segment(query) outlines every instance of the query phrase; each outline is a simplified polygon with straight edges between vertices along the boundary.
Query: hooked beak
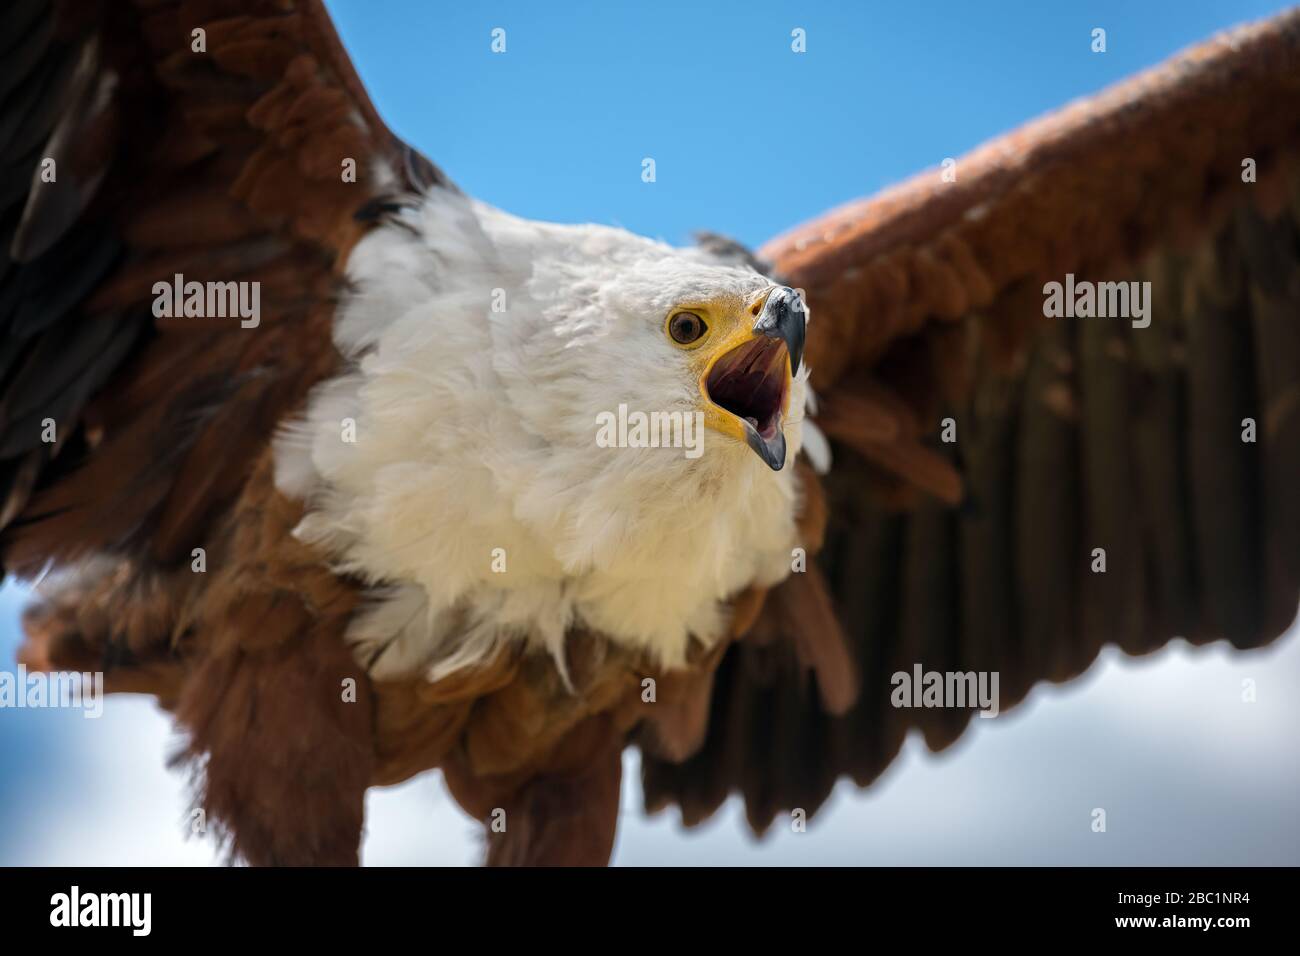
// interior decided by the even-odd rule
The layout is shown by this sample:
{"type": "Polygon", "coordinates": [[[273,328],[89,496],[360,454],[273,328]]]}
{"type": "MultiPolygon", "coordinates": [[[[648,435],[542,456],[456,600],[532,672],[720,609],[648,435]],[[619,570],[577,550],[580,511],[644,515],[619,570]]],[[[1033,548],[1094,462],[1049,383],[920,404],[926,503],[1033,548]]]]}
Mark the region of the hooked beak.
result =
{"type": "Polygon", "coordinates": [[[723,432],[742,439],[775,472],[785,467],[786,442],[782,427],[789,399],[790,385],[802,362],[806,325],[806,313],[799,295],[788,287],[775,287],[770,291],[752,328],[740,332],[707,368],[701,386],[704,396],[723,413],[724,419],[718,426],[723,432]]]}
{"type": "Polygon", "coordinates": [[[756,333],[781,340],[785,345],[789,355],[791,374],[797,374],[802,361],[806,330],[806,312],[800,296],[792,289],[783,286],[772,289],[752,330],[756,333]]]}

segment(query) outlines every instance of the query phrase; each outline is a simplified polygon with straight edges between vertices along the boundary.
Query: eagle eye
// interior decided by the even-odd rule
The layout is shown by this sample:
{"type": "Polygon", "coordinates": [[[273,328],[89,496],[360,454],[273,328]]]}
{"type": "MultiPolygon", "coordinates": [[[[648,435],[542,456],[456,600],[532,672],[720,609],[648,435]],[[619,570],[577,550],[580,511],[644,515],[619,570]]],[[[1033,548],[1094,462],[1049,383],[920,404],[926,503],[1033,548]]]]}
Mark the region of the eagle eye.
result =
{"type": "Polygon", "coordinates": [[[671,338],[678,344],[685,345],[691,344],[697,341],[704,335],[708,328],[705,322],[698,314],[687,311],[682,311],[672,315],[668,323],[668,332],[671,338]]]}

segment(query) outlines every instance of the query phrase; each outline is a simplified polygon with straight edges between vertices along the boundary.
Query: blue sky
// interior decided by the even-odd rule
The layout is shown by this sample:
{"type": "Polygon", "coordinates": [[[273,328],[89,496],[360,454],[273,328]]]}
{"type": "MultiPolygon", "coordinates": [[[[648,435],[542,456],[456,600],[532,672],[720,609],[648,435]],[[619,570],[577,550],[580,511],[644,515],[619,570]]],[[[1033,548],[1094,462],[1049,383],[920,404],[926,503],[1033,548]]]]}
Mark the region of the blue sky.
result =
{"type": "Polygon", "coordinates": [[[426,153],[469,193],[519,215],[550,220],[607,222],[680,244],[699,228],[723,232],[754,245],[835,204],[872,192],[1079,96],[1093,92],[1223,28],[1286,8],[1275,0],[1096,0],[1086,3],[1022,1],[990,3],[872,0],[868,2],[592,2],[448,3],[423,0],[329,0],[328,5],[378,108],[396,132],[426,153]],[[1107,29],[1107,53],[1090,52],[1092,28],[1107,29]],[[807,53],[791,52],[791,30],[806,30],[807,53]],[[506,30],[506,53],[491,53],[491,30],[506,30]],[[657,182],[641,182],[641,161],[655,158],[657,182]]]}
{"type": "MultiPolygon", "coordinates": [[[[646,3],[438,3],[421,0],[329,0],[341,34],[380,111],[396,131],[440,164],[466,191],[521,216],[612,223],[677,243],[703,227],[755,244],[835,204],[871,192],[1162,59],[1222,28],[1283,9],[1272,0],[1096,0],[1092,2],[646,3]],[[1092,28],[1107,29],[1107,53],[1090,52],[1092,28]],[[807,54],[792,54],[790,31],[806,30],[807,54]],[[506,29],[507,53],[490,53],[490,33],[506,29]],[[656,159],[657,182],[640,181],[644,157],[656,159]]],[[[1021,709],[977,729],[943,757],[930,758],[913,739],[899,763],[869,792],[841,795],[804,835],[778,833],[759,847],[745,837],[734,803],[703,833],[682,839],[670,815],[644,821],[632,774],[616,862],[1081,863],[1300,862],[1300,831],[1294,807],[1300,772],[1294,729],[1300,725],[1300,644],[1295,635],[1258,654],[1175,647],[1136,663],[1111,652],[1086,680],[1039,692],[1021,709]],[[1114,807],[1114,839],[1097,839],[1087,827],[1092,806],[1114,807]],[[1238,691],[1245,677],[1260,682],[1260,704],[1243,708],[1238,691]]],[[[143,699],[117,699],[97,722],[70,711],[0,711],[0,863],[210,863],[211,848],[182,838],[187,781],[163,769],[174,739],[168,719],[143,699]]],[[[425,775],[401,788],[371,794],[367,862],[472,862],[479,852],[475,828],[451,806],[435,776],[425,775]]],[[[12,670],[22,590],[0,590],[0,669],[12,670]]]]}

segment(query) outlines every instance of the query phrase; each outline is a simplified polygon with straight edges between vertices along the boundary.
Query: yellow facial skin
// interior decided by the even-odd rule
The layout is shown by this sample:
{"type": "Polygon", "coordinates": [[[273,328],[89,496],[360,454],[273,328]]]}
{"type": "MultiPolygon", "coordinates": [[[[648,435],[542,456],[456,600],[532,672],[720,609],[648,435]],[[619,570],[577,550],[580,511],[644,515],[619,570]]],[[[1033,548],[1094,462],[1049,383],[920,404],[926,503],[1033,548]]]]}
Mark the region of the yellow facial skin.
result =
{"type": "MultiPolygon", "coordinates": [[[[727,296],[706,302],[680,303],[665,317],[664,333],[670,343],[687,354],[687,361],[697,380],[706,427],[746,445],[747,441],[744,423],[735,415],[712,402],[707,391],[707,381],[715,363],[730,351],[760,336],[753,328],[772,290],[777,287],[773,286],[760,291],[751,297],[727,296]],[[673,316],[681,312],[693,312],[702,318],[708,329],[700,339],[685,345],[675,342],[668,333],[668,326],[673,316]]],[[[786,384],[781,411],[783,419],[787,415],[790,398],[790,383],[793,375],[788,354],[786,360],[786,384]]]]}

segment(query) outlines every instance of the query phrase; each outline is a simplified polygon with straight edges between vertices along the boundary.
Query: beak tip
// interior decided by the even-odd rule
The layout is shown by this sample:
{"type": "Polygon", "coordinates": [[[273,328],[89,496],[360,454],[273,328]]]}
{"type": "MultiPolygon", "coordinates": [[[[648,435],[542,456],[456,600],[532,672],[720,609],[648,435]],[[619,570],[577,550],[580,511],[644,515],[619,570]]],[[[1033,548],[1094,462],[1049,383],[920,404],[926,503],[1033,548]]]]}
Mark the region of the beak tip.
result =
{"type": "Polygon", "coordinates": [[[787,447],[783,430],[779,427],[772,439],[766,440],[751,426],[746,423],[745,434],[748,446],[774,471],[780,472],[785,465],[787,447]]]}

